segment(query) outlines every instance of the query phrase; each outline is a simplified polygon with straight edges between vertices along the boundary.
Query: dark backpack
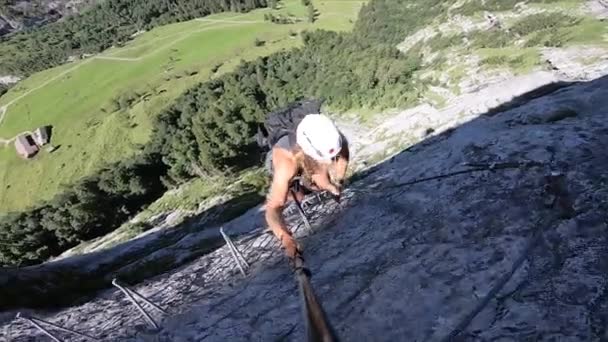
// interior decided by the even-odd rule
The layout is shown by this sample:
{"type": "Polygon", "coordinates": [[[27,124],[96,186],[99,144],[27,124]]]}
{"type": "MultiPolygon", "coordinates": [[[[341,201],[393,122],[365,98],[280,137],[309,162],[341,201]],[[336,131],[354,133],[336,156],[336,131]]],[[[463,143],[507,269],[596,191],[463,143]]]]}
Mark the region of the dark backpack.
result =
{"type": "Polygon", "coordinates": [[[306,115],[319,113],[322,103],[320,100],[311,100],[307,99],[293,102],[281,109],[269,113],[264,123],[258,126],[258,131],[255,137],[258,145],[264,150],[270,150],[277,141],[284,136],[295,133],[297,126],[306,115]]]}

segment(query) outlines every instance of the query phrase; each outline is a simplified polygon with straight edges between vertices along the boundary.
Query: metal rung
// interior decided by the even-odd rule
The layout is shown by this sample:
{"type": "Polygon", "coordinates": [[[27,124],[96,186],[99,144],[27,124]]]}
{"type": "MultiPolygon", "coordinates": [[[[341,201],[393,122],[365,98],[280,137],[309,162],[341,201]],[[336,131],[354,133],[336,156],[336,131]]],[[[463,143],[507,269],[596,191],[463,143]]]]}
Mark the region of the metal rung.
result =
{"type": "Polygon", "coordinates": [[[41,324],[45,324],[50,326],[58,330],[65,332],[85,338],[92,341],[101,341],[101,340],[89,335],[67,328],[61,326],[48,321],[33,317],[27,317],[19,312],[16,317],[18,319],[22,319],[28,322],[50,338],[57,342],[62,342],[63,340],[54,335],[48,330],[44,328],[41,324]]]}
{"type": "Polygon", "coordinates": [[[159,328],[158,324],[154,320],[150,314],[135,300],[135,296],[139,298],[161,312],[166,314],[166,311],[157,305],[153,303],[143,296],[142,295],[119,284],[117,279],[112,279],[112,285],[116,287],[123,292],[132,303],[140,312],[145,319],[154,329],[158,330],[159,328]]]}
{"type": "Polygon", "coordinates": [[[228,235],[224,231],[223,227],[221,227],[220,232],[225,241],[236,264],[243,276],[246,276],[246,272],[245,269],[250,267],[250,266],[245,259],[240,251],[236,247],[228,235]]]}

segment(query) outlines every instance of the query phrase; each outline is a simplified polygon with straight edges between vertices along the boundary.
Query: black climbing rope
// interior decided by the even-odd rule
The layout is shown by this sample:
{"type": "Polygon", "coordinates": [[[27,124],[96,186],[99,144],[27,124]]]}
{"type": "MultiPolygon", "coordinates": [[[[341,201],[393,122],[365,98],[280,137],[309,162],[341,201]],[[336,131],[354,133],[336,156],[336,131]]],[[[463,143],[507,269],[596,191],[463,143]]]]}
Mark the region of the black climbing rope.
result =
{"type": "Polygon", "coordinates": [[[382,187],[377,187],[370,189],[351,189],[357,192],[369,192],[388,189],[389,188],[396,188],[409,186],[430,181],[448,178],[464,174],[500,170],[524,168],[547,166],[545,164],[533,161],[525,161],[523,162],[510,162],[486,164],[480,163],[467,163],[462,166],[472,167],[468,169],[450,172],[428,177],[421,178],[399,183],[390,183],[382,187]]]}
{"type": "Polygon", "coordinates": [[[471,168],[470,169],[462,170],[438,175],[395,184],[391,184],[390,187],[400,187],[412,185],[424,182],[452,177],[458,175],[469,173],[473,173],[477,172],[510,169],[515,169],[525,167],[534,167],[543,166],[544,164],[537,162],[530,161],[528,162],[515,162],[493,163],[489,164],[469,163],[463,165],[471,168]]]}

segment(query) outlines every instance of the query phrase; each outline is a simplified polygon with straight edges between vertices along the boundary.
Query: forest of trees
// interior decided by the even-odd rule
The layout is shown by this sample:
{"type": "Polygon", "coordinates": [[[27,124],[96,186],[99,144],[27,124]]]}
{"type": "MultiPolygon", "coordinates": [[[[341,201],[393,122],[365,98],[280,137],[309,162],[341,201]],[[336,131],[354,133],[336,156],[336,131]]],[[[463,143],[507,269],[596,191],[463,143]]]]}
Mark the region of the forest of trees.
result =
{"type": "Polygon", "coordinates": [[[245,168],[260,162],[260,154],[253,137],[259,124],[268,112],[303,97],[319,98],[334,109],[346,109],[364,106],[397,106],[416,101],[418,94],[412,76],[421,64],[419,56],[402,54],[394,47],[409,33],[426,24],[446,7],[442,0],[408,0],[409,6],[403,6],[404,1],[388,0],[373,0],[361,9],[360,17],[352,33],[323,31],[306,32],[301,36],[305,44],[298,49],[280,52],[242,64],[233,72],[195,86],[187,91],[171,106],[157,117],[151,140],[138,160],[115,164],[86,179],[48,203],[24,213],[10,215],[0,220],[0,264],[22,265],[40,262],[84,240],[105,234],[117,227],[144,205],[153,201],[167,189],[192,178],[245,168]]]}
{"type": "Polygon", "coordinates": [[[195,87],[179,98],[176,104],[159,116],[152,143],[159,148],[169,168],[169,177],[172,181],[179,182],[201,174],[201,170],[206,173],[223,172],[231,168],[243,168],[256,159],[257,150],[252,137],[256,132],[257,124],[262,121],[268,112],[302,97],[322,98],[326,103],[337,109],[346,109],[372,105],[402,105],[416,99],[410,97],[411,76],[420,66],[419,56],[408,56],[401,54],[393,48],[383,49],[376,45],[362,48],[352,40],[357,37],[326,31],[303,33],[304,46],[297,50],[279,53],[244,64],[233,73],[195,87]]]}
{"type": "Polygon", "coordinates": [[[268,112],[303,97],[322,98],[325,103],[338,110],[363,107],[402,106],[418,100],[417,85],[412,82],[412,74],[420,68],[421,62],[419,55],[404,55],[395,48],[407,34],[426,24],[446,9],[445,1],[407,1],[411,5],[404,7],[401,1],[387,0],[375,0],[364,6],[352,33],[341,33],[319,30],[301,34],[305,46],[291,51],[278,53],[243,64],[234,72],[212,81],[197,85],[181,96],[172,107],[158,117],[151,144],[157,148],[168,168],[167,179],[172,183],[178,183],[205,173],[223,172],[246,167],[259,159],[253,137],[259,124],[268,112]]]}
{"type": "Polygon", "coordinates": [[[160,161],[160,156],[147,153],[132,160],[110,165],[95,176],[85,178],[48,203],[29,211],[9,214],[0,218],[0,265],[25,265],[38,263],[58,254],[83,241],[107,234],[116,228],[141,209],[141,206],[154,200],[163,194],[166,188],[159,180],[166,172],[164,165],[160,161]]]}
{"type": "Polygon", "coordinates": [[[118,45],[130,39],[134,33],[157,26],[180,21],[190,20],[194,18],[225,11],[245,11],[266,6],[267,0],[106,0],[78,15],[70,16],[60,21],[5,37],[0,42],[0,75],[13,75],[24,76],[65,63],[69,57],[86,53],[98,53],[114,45],[118,45]]]}

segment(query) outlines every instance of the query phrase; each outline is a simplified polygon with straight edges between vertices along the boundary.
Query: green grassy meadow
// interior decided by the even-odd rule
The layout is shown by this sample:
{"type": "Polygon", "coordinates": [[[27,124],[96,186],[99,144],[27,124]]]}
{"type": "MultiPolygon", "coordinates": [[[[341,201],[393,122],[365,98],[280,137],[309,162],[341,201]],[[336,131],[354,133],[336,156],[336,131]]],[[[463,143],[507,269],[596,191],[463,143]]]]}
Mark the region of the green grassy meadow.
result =
{"type": "Polygon", "coordinates": [[[292,37],[291,33],[314,29],[347,30],[351,28],[364,1],[342,1],[314,0],[314,6],[319,11],[315,23],[307,23],[306,8],[297,0],[283,0],[278,9],[263,9],[245,13],[224,13],[190,21],[163,26],[137,36],[125,46],[112,48],[99,55],[93,56],[35,74],[21,82],[0,99],[0,106],[9,105],[4,119],[0,124],[0,138],[9,139],[24,131],[32,131],[42,125],[53,125],[52,145],[60,147],[52,153],[43,151],[31,160],[22,160],[16,154],[12,143],[4,147],[0,144],[0,212],[22,210],[40,201],[49,199],[64,187],[98,169],[107,163],[127,158],[137,152],[149,138],[152,118],[184,91],[195,84],[231,70],[243,60],[250,60],[301,44],[299,37],[292,37]],[[289,15],[303,19],[294,24],[280,25],[264,21],[264,13],[289,15]],[[127,95],[133,100],[129,105],[120,109],[116,108],[116,100],[127,95]],[[266,41],[262,46],[254,46],[255,39],[266,41]]]}

